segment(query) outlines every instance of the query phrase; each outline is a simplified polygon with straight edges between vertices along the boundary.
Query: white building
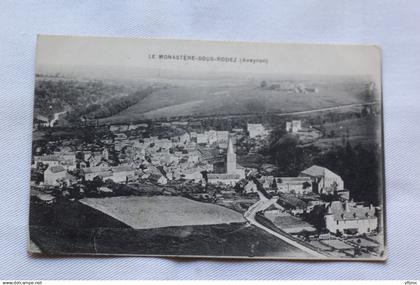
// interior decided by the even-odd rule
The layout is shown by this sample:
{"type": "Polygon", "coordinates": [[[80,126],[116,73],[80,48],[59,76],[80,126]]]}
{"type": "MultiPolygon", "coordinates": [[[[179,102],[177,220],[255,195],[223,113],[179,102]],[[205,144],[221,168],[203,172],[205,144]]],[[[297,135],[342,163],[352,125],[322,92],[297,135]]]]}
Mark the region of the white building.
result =
{"type": "Polygon", "coordinates": [[[190,134],[188,133],[184,133],[183,135],[179,136],[179,143],[183,145],[188,144],[190,142],[191,138],[190,134]]]}
{"type": "Polygon", "coordinates": [[[244,192],[245,194],[256,193],[257,191],[257,186],[253,181],[249,181],[244,187],[244,192]]]}
{"type": "Polygon", "coordinates": [[[303,129],[302,128],[301,120],[293,120],[290,122],[291,121],[286,122],[286,132],[289,132],[296,133],[303,129]]]}
{"type": "Polygon", "coordinates": [[[61,180],[68,184],[70,184],[76,180],[74,176],[70,175],[63,166],[49,166],[44,172],[44,184],[49,185],[59,185],[61,180]]]}
{"type": "Polygon", "coordinates": [[[135,169],[129,166],[117,166],[113,167],[95,167],[83,168],[82,172],[86,180],[90,181],[94,179],[94,178],[98,176],[104,179],[104,180],[109,179],[113,180],[113,181],[118,183],[122,182],[126,182],[128,180],[133,178],[135,174],[135,169]]]}
{"type": "Polygon", "coordinates": [[[208,142],[208,134],[205,133],[203,134],[198,133],[196,139],[197,137],[197,144],[207,144],[208,142]]]}
{"type": "Polygon", "coordinates": [[[267,131],[262,124],[249,124],[248,122],[247,126],[247,130],[250,138],[255,138],[259,136],[260,137],[265,137],[268,133],[267,131]]]}
{"type": "Polygon", "coordinates": [[[209,145],[216,143],[218,141],[217,136],[217,132],[215,130],[211,130],[206,132],[204,132],[208,134],[208,144],[211,144],[209,145]]]}
{"type": "Polygon", "coordinates": [[[330,170],[324,167],[314,165],[302,171],[299,175],[299,177],[310,177],[312,181],[312,188],[315,193],[324,194],[334,194],[334,191],[344,190],[344,183],[341,177],[330,170]]]}
{"type": "Polygon", "coordinates": [[[217,141],[219,144],[222,143],[228,143],[229,137],[229,132],[227,131],[217,131],[216,136],[217,134],[217,141]]]}
{"type": "Polygon", "coordinates": [[[294,193],[300,195],[307,194],[312,192],[312,181],[310,177],[280,177],[276,178],[276,183],[277,189],[279,192],[286,193],[294,193]]]}
{"type": "Polygon", "coordinates": [[[165,176],[158,174],[153,173],[147,178],[151,181],[158,184],[163,185],[167,184],[168,180],[165,176]]]}
{"type": "Polygon", "coordinates": [[[42,156],[34,156],[34,162],[36,166],[39,163],[50,166],[56,166],[60,165],[60,163],[61,159],[58,156],[54,155],[46,155],[42,156]]]}
{"type": "Polygon", "coordinates": [[[378,218],[376,214],[376,209],[371,205],[368,207],[360,206],[350,202],[343,203],[339,201],[334,201],[326,205],[327,208],[327,212],[324,217],[325,221],[326,227],[330,232],[335,233],[339,232],[346,234],[353,234],[357,233],[359,234],[368,233],[372,231],[377,229],[378,225],[378,218]]]}

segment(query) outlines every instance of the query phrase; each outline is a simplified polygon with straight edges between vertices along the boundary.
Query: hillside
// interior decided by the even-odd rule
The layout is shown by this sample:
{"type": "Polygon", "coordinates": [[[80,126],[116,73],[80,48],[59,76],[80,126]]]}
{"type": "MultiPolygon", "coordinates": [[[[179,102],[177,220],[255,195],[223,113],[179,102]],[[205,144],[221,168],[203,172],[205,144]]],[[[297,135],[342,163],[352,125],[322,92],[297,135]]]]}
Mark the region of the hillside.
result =
{"type": "Polygon", "coordinates": [[[216,205],[199,202],[180,197],[166,197],[164,196],[150,197],[127,196],[129,197],[95,198],[86,198],[79,201],[84,204],[100,211],[110,216],[135,229],[158,228],[163,227],[193,225],[222,224],[229,223],[239,223],[245,221],[241,214],[229,209],[216,205]]]}
{"type": "Polygon", "coordinates": [[[38,77],[36,82],[35,95],[35,114],[50,117],[56,112],[67,111],[65,119],[70,122],[79,122],[81,118],[98,120],[102,123],[122,123],[130,121],[185,116],[201,116],[272,113],[281,113],[316,109],[351,104],[356,104],[375,100],[367,81],[344,78],[301,80],[273,80],[269,81],[250,79],[169,80],[165,82],[161,80],[140,81],[129,84],[121,82],[88,81],[60,78],[51,79],[38,77]]]}
{"type": "MultiPolygon", "coordinates": [[[[261,87],[260,82],[248,80],[249,81],[236,81],[229,84],[224,83],[212,82],[214,84],[202,85],[193,83],[176,85],[159,89],[138,102],[115,115],[102,119],[102,122],[122,122],[130,120],[155,119],[164,117],[191,116],[261,113],[286,112],[302,111],[341,105],[362,103],[374,100],[370,95],[365,82],[345,82],[305,83],[309,86],[316,86],[316,92],[302,92],[298,89],[261,87]]],[[[289,87],[291,82],[281,83],[289,87]]],[[[297,83],[291,86],[300,86],[297,83]]]]}

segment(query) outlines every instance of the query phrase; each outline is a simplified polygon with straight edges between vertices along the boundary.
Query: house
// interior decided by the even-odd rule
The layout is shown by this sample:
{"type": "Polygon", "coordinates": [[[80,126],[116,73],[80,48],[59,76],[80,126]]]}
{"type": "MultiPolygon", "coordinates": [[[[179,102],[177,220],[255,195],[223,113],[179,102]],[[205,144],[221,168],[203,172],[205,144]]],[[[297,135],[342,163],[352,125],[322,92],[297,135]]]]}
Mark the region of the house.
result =
{"type": "Polygon", "coordinates": [[[180,144],[184,144],[184,145],[190,142],[191,138],[189,133],[184,133],[183,135],[179,136],[179,139],[178,137],[180,144]]]}
{"type": "Polygon", "coordinates": [[[245,194],[256,193],[257,191],[257,186],[253,181],[249,181],[244,187],[244,192],[245,194]]]}
{"type": "Polygon", "coordinates": [[[229,132],[227,131],[217,131],[216,134],[217,138],[217,142],[220,144],[223,143],[227,143],[229,138],[229,132]]]}
{"type": "Polygon", "coordinates": [[[286,122],[286,132],[296,133],[300,131],[302,128],[301,120],[294,120],[286,122]]]}
{"type": "Polygon", "coordinates": [[[149,175],[148,179],[153,182],[159,184],[163,185],[167,184],[168,181],[166,177],[165,176],[154,173],[153,173],[149,175]]]}
{"type": "Polygon", "coordinates": [[[111,179],[115,182],[125,182],[130,179],[132,179],[135,175],[135,169],[129,166],[116,166],[111,168],[112,174],[112,175],[111,179]]]}
{"type": "Polygon", "coordinates": [[[197,134],[197,144],[207,144],[208,142],[208,134],[204,133],[205,134],[197,134]]]}
{"type": "Polygon", "coordinates": [[[188,162],[194,163],[198,163],[200,159],[201,155],[198,151],[192,151],[188,153],[188,162]]]}
{"type": "Polygon", "coordinates": [[[96,176],[100,177],[104,179],[108,179],[108,178],[112,177],[111,167],[100,167],[94,166],[96,167],[88,167],[82,168],[82,174],[87,181],[92,181],[96,176]]]}
{"type": "Polygon", "coordinates": [[[102,161],[103,157],[103,156],[102,152],[85,152],[84,155],[84,161],[89,163],[90,166],[96,166],[102,161]]]}
{"type": "Polygon", "coordinates": [[[34,123],[38,125],[39,126],[48,127],[50,126],[50,122],[48,118],[44,116],[40,115],[36,115],[35,117],[34,115],[34,123]]]}
{"type": "Polygon", "coordinates": [[[268,133],[267,131],[262,124],[249,124],[248,122],[247,126],[247,130],[250,138],[263,137],[265,137],[268,133]]]}
{"type": "Polygon", "coordinates": [[[294,193],[300,195],[307,194],[312,192],[312,181],[310,177],[280,177],[276,178],[276,185],[277,189],[279,192],[288,193],[294,193]]]}
{"type": "Polygon", "coordinates": [[[72,182],[76,182],[76,178],[68,173],[64,167],[62,166],[49,166],[44,172],[44,184],[49,185],[59,185],[61,181],[62,182],[66,182],[69,186],[72,182]]]}
{"type": "Polygon", "coordinates": [[[34,156],[34,162],[36,166],[40,163],[41,163],[44,165],[52,166],[56,166],[60,165],[61,160],[58,156],[54,155],[45,155],[43,156],[34,156]]]}
{"type": "Polygon", "coordinates": [[[124,182],[134,177],[135,173],[135,169],[129,166],[117,166],[113,167],[94,167],[84,168],[82,171],[83,176],[84,174],[85,180],[92,181],[97,176],[102,178],[105,180],[110,179],[117,183],[124,182]]]}
{"type": "Polygon", "coordinates": [[[312,182],[312,186],[313,192],[321,194],[333,194],[338,191],[344,189],[344,183],[341,177],[330,170],[324,167],[314,165],[302,171],[299,175],[299,177],[307,177],[311,178],[312,182]]]}
{"type": "MultiPolygon", "coordinates": [[[[275,184],[274,180],[275,180],[274,176],[263,176],[257,180],[259,180],[259,181],[266,190],[273,189],[274,186],[275,188],[275,184]]],[[[278,188],[274,189],[277,190],[277,189],[278,188]]]]}
{"type": "Polygon", "coordinates": [[[168,139],[159,139],[154,141],[155,145],[157,148],[168,149],[172,147],[172,141],[168,139]]]}
{"type": "Polygon", "coordinates": [[[219,174],[211,173],[207,175],[209,185],[210,184],[223,184],[233,186],[241,179],[241,176],[239,174],[235,174],[221,173],[219,174]]]}
{"type": "Polygon", "coordinates": [[[212,145],[213,144],[217,142],[217,132],[215,130],[211,130],[204,133],[207,133],[208,137],[208,144],[212,145]]]}
{"type": "Polygon", "coordinates": [[[295,195],[291,194],[284,194],[280,195],[277,203],[287,210],[291,211],[294,214],[301,214],[306,210],[307,206],[307,204],[302,200],[296,197],[295,195]]]}
{"type": "Polygon", "coordinates": [[[330,232],[335,233],[353,234],[358,233],[358,234],[369,233],[378,228],[378,223],[377,210],[372,205],[368,206],[359,205],[349,202],[334,201],[326,205],[326,213],[324,217],[326,227],[330,232]]]}
{"type": "Polygon", "coordinates": [[[188,180],[194,180],[195,182],[199,182],[203,178],[202,171],[204,171],[204,169],[198,168],[191,168],[183,171],[181,176],[185,179],[188,180]]]}

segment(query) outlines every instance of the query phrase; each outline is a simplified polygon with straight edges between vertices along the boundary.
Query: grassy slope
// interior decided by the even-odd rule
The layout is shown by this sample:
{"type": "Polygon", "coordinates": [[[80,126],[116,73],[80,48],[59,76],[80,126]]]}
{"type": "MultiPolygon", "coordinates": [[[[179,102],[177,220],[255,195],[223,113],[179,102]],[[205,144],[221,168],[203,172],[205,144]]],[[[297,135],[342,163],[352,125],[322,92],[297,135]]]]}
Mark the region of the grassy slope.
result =
{"type": "Polygon", "coordinates": [[[168,87],[155,92],[140,102],[115,115],[103,120],[113,122],[148,118],[153,119],[163,117],[197,115],[239,114],[248,113],[283,112],[299,111],[347,104],[360,103],[366,101],[362,93],[365,87],[363,83],[350,84],[343,82],[332,82],[315,84],[319,89],[318,93],[299,94],[292,92],[273,90],[266,90],[259,88],[258,83],[253,81],[236,81],[229,83],[209,82],[205,84],[187,84],[168,87]]]}
{"type": "Polygon", "coordinates": [[[95,198],[88,198],[81,200],[82,203],[100,211],[126,224],[135,229],[142,229],[174,226],[195,225],[218,224],[240,222],[245,221],[241,214],[226,208],[211,204],[197,202],[181,197],[167,197],[163,196],[149,197],[143,197],[131,196],[129,197],[95,198]]]}

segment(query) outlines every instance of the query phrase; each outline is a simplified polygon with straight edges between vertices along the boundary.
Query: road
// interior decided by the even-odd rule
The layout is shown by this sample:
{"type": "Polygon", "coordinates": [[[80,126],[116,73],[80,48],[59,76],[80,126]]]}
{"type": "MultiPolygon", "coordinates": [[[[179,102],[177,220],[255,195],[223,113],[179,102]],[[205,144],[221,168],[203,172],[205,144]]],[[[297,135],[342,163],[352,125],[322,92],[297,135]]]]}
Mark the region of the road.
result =
{"type": "Polygon", "coordinates": [[[320,112],[328,111],[339,110],[349,108],[360,107],[378,104],[380,103],[376,101],[373,102],[361,103],[342,105],[338,106],[328,107],[316,109],[309,110],[303,111],[295,111],[293,112],[279,113],[275,115],[280,116],[299,115],[306,114],[320,112]]]}
{"type": "MultiPolygon", "coordinates": [[[[302,111],[282,112],[270,112],[264,114],[266,115],[271,115],[280,117],[287,116],[293,116],[313,113],[339,110],[351,108],[361,107],[379,104],[379,101],[371,101],[373,102],[357,103],[349,104],[337,106],[327,107],[302,111]]],[[[205,115],[201,116],[197,115],[193,116],[174,116],[172,120],[181,120],[188,119],[192,121],[198,121],[202,120],[216,117],[226,119],[238,118],[247,117],[254,117],[257,113],[243,113],[241,114],[235,114],[205,115]]],[[[158,118],[154,120],[158,122],[163,118],[158,118]]]]}
{"type": "Polygon", "coordinates": [[[53,118],[50,122],[49,125],[51,127],[53,127],[56,122],[56,120],[57,122],[60,116],[61,115],[66,113],[66,111],[64,111],[60,112],[54,113],[53,118]]]}
{"type": "Polygon", "coordinates": [[[278,233],[259,223],[255,218],[256,213],[260,211],[265,210],[277,201],[278,197],[274,197],[270,199],[266,198],[263,194],[258,191],[259,197],[260,195],[260,200],[251,206],[244,214],[245,219],[247,219],[249,223],[255,226],[260,228],[276,237],[301,250],[311,255],[315,258],[325,259],[327,257],[321,253],[303,245],[303,244],[299,243],[285,235],[278,233]]]}

